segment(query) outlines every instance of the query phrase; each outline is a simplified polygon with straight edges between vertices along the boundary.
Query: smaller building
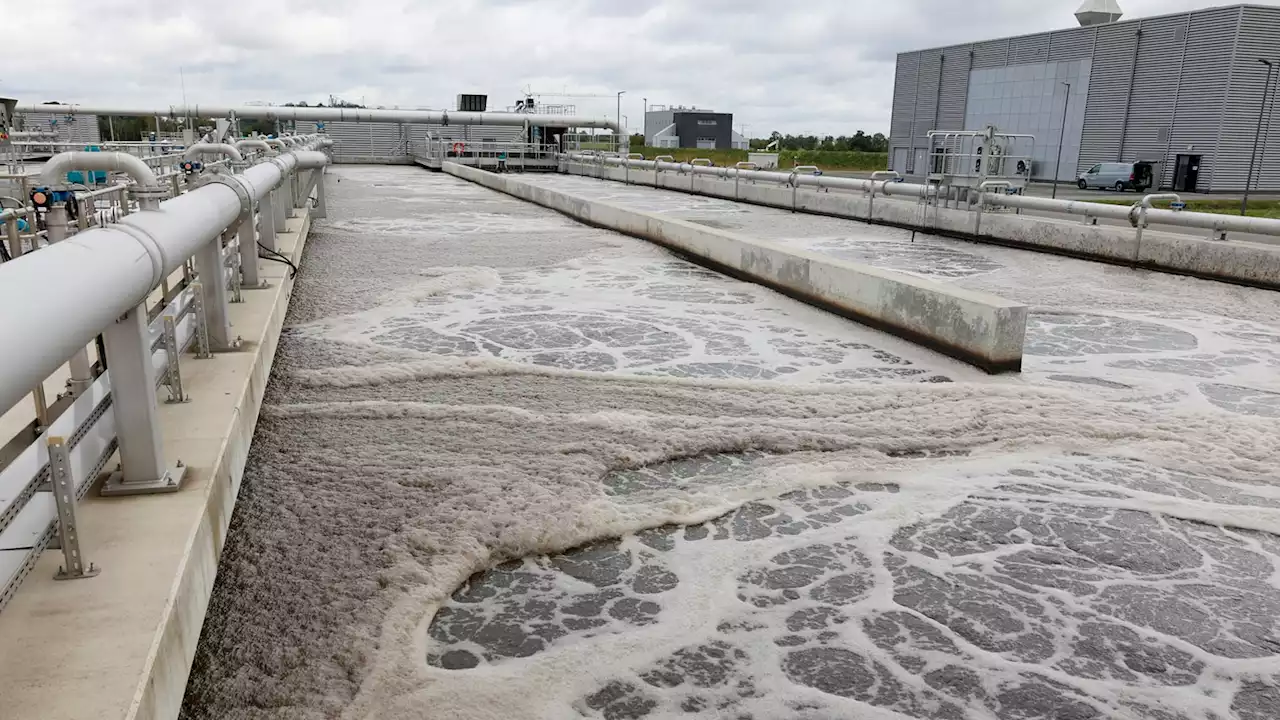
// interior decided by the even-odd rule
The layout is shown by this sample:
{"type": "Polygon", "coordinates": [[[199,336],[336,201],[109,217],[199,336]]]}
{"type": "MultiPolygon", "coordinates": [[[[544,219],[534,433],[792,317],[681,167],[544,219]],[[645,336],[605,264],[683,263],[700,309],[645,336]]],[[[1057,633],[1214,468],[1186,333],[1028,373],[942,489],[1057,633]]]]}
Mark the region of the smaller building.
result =
{"type": "Polygon", "coordinates": [[[705,109],[654,105],[646,109],[644,127],[645,145],[650,147],[714,149],[749,149],[745,138],[733,130],[733,115],[729,113],[718,113],[705,109]]]}

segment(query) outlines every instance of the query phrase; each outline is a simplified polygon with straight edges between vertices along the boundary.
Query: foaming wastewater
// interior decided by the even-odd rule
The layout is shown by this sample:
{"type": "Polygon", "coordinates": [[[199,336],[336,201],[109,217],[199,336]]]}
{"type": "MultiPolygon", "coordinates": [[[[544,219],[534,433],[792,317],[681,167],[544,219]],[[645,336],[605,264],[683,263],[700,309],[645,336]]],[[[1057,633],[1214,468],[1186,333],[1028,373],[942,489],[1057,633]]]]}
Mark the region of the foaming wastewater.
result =
{"type": "MultiPolygon", "coordinates": [[[[1265,356],[1271,330],[1255,318],[1201,329],[1192,313],[1150,322],[1144,308],[1076,305],[1032,332],[1038,367],[1020,378],[987,378],[953,362],[753,286],[711,274],[638,241],[577,225],[547,211],[415,168],[336,168],[329,222],[320,222],[308,249],[188,687],[183,717],[506,718],[1155,718],[1159,720],[1262,720],[1280,709],[1280,489],[1275,486],[1280,425],[1247,393],[1215,405],[1188,391],[1184,364],[1219,335],[1265,356]],[[464,237],[483,238],[477,251],[502,260],[475,262],[464,237]],[[361,283],[377,290],[355,300],[345,295],[361,283]],[[1173,365],[1111,367],[1126,360],[1173,365]]],[[[1214,361],[1191,383],[1250,388],[1252,367],[1214,361]]],[[[953,278],[983,278],[1003,271],[969,261],[954,253],[945,261],[953,278]]],[[[740,212],[733,204],[699,199],[708,214],[740,212]]]]}
{"type": "Polygon", "coordinates": [[[542,175],[529,178],[533,182],[615,204],[666,214],[838,257],[993,293],[1026,303],[1031,308],[1022,376],[1032,382],[1146,390],[1155,402],[1174,402],[1188,406],[1280,418],[1280,293],[1154,272],[1143,271],[1039,253],[953,240],[921,233],[735,203],[722,200],[575,176],[542,175]]]}

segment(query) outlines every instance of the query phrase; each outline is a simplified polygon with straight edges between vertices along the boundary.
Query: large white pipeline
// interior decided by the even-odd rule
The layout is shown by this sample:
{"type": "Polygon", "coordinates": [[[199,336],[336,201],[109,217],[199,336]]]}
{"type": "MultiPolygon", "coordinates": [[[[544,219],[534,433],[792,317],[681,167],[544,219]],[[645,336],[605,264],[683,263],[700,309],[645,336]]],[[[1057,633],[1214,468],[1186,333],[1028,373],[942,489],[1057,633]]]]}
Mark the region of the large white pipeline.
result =
{"type": "MultiPolygon", "coordinates": [[[[329,159],[317,150],[297,150],[266,160],[237,175],[222,175],[219,180],[160,204],[157,210],[134,213],[113,224],[81,232],[63,241],[0,265],[0,307],[21,309],[0,316],[0,407],[10,408],[75,352],[84,348],[104,328],[144,300],[149,292],[200,248],[215,240],[242,212],[244,197],[259,201],[295,170],[323,168],[329,159]]],[[[82,153],[94,157],[108,153],[82,153]]]]}
{"type": "Polygon", "coordinates": [[[19,105],[16,112],[36,112],[72,115],[77,113],[114,116],[215,117],[230,117],[271,120],[319,122],[344,121],[419,124],[523,126],[527,124],[542,127],[586,127],[611,129],[625,141],[630,135],[613,119],[585,116],[488,112],[460,112],[418,110],[302,107],[181,105],[152,108],[65,104],[61,105],[19,105]]]}
{"type": "Polygon", "coordinates": [[[141,159],[131,154],[120,152],[65,152],[54,156],[43,168],[39,181],[45,185],[55,185],[65,182],[67,173],[74,170],[93,171],[113,171],[126,173],[142,187],[155,188],[158,184],[157,178],[151,168],[141,159]]]}
{"type": "MultiPolygon", "coordinates": [[[[1280,236],[1280,220],[1265,218],[1148,208],[1142,214],[1139,202],[1131,206],[984,192],[982,199],[987,207],[1004,207],[1096,218],[1121,220],[1137,225],[1144,216],[1146,224],[1207,229],[1216,231],[1247,233],[1280,236]]],[[[732,168],[624,158],[575,153],[568,156],[570,160],[651,170],[655,169],[719,177],[726,179],[736,178],[802,186],[868,192],[890,196],[925,197],[937,192],[930,186],[900,182],[732,168]]]]}

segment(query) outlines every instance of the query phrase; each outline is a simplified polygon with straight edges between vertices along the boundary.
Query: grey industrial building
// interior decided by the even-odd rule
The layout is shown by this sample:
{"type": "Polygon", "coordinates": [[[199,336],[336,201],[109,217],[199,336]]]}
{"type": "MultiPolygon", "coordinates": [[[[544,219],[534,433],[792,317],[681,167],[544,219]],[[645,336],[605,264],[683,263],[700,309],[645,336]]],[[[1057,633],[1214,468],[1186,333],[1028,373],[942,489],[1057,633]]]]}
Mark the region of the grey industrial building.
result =
{"type": "Polygon", "coordinates": [[[644,120],[645,144],[650,147],[721,149],[747,148],[747,140],[733,130],[733,115],[729,113],[719,113],[704,109],[679,107],[652,106],[646,109],[644,120]]]}
{"type": "Polygon", "coordinates": [[[1074,182],[1078,175],[1101,162],[1150,161],[1158,163],[1154,173],[1161,188],[1215,192],[1244,190],[1253,153],[1257,153],[1251,188],[1280,191],[1280,137],[1272,112],[1280,79],[1280,8],[1245,4],[1122,21],[1115,0],[1088,0],[1077,14],[1081,27],[903,53],[897,56],[891,124],[890,168],[917,178],[927,171],[930,130],[980,130],[991,124],[1003,131],[1036,135],[1031,176],[1045,181],[1053,178],[1060,137],[1063,149],[1059,179],[1074,182]]]}

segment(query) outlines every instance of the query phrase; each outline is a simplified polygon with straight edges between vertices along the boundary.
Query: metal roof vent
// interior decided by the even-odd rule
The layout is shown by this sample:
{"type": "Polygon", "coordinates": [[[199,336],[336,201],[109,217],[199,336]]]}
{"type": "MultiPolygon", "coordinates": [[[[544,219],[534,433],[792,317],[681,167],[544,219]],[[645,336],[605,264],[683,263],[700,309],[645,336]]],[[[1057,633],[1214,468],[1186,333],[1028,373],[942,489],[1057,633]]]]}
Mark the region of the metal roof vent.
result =
{"type": "Polygon", "coordinates": [[[1076,12],[1075,16],[1081,26],[1088,26],[1112,23],[1117,21],[1122,17],[1123,13],[1116,0],[1085,0],[1076,12]]]}

